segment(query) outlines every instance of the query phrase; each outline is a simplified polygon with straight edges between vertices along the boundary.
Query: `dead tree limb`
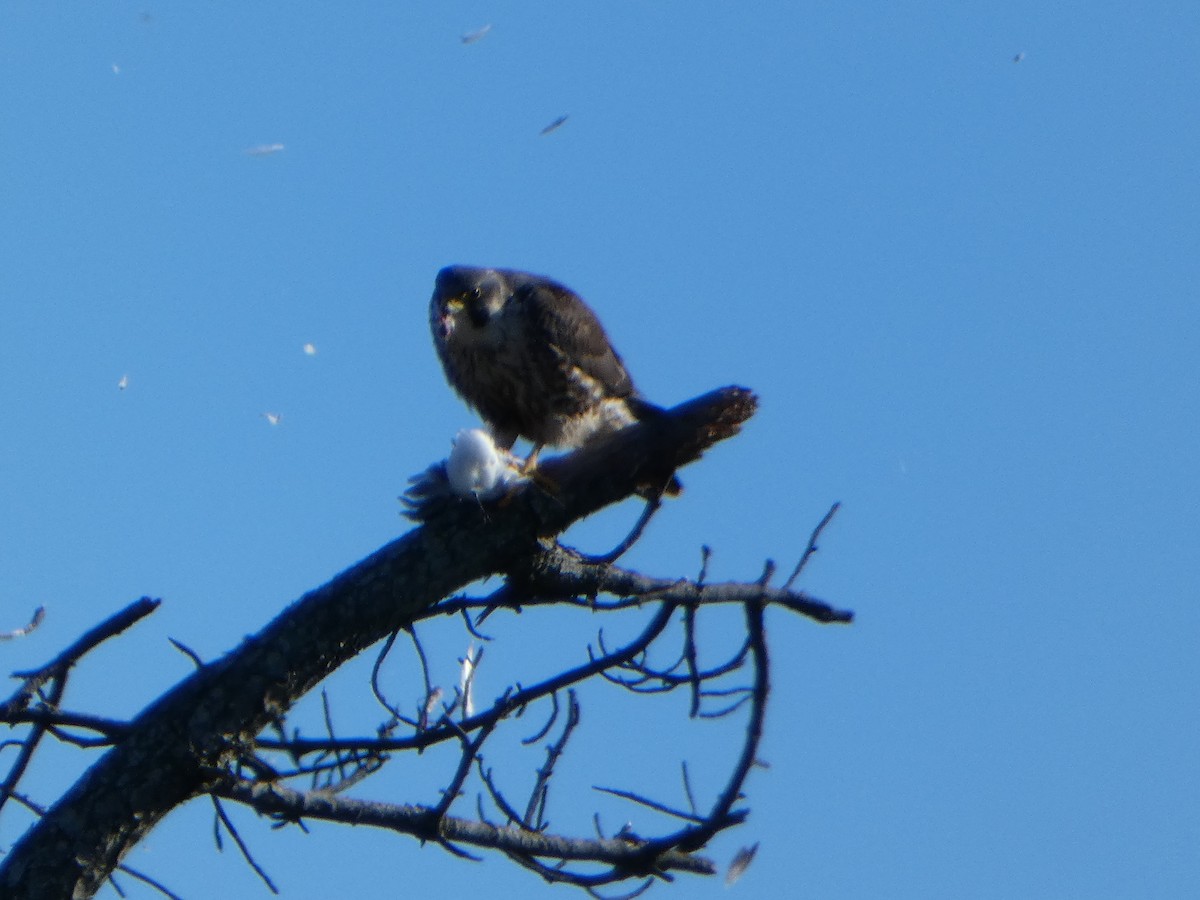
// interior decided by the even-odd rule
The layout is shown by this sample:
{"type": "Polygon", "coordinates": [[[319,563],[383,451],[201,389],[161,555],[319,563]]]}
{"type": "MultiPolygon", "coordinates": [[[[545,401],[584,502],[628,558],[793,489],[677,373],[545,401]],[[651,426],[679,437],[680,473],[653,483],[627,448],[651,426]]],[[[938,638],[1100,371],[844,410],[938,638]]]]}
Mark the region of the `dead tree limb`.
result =
{"type": "Polygon", "coordinates": [[[347,660],[411,622],[443,598],[487,575],[507,572],[546,548],[544,542],[588,514],[653,484],[665,484],[673,471],[693,461],[715,443],[734,435],[755,410],[755,397],[743,388],[724,388],[678,406],[660,420],[634,426],[571,455],[546,461],[541,471],[555,487],[550,492],[528,487],[486,517],[474,503],[442,502],[420,510],[424,523],[294,602],[263,629],[222,658],[203,666],[151,704],[130,723],[129,730],[28,831],[0,862],[0,895],[11,898],[84,898],[92,896],[117,867],[122,857],[174,807],[200,794],[222,792],[228,766],[235,764],[256,735],[347,660]]]}

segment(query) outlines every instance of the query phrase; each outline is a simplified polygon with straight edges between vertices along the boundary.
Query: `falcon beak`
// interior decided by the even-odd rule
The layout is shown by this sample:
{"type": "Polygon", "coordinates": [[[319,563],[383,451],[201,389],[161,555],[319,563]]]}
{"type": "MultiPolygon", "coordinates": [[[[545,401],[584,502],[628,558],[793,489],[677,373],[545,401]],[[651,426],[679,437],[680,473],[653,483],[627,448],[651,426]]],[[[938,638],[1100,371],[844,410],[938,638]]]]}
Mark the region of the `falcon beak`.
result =
{"type": "Polygon", "coordinates": [[[443,305],[441,315],[437,318],[442,339],[448,338],[453,331],[455,326],[455,321],[459,312],[464,308],[464,301],[460,298],[452,298],[445,301],[443,305]]]}

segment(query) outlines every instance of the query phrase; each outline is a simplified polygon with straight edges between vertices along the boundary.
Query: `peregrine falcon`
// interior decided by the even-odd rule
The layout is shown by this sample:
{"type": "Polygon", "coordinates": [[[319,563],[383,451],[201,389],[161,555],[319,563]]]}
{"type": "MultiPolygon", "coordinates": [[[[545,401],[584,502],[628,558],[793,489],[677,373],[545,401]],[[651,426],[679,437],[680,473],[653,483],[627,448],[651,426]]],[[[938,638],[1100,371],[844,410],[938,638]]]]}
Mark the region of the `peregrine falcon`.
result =
{"type": "MultiPolygon", "coordinates": [[[[576,449],[594,438],[664,412],[640,396],[595,314],[576,293],[548,278],[514,270],[451,266],[439,271],[430,305],[430,321],[436,349],[450,384],[483,418],[500,449],[508,450],[520,436],[534,444],[530,466],[543,446],[576,449]]],[[[678,493],[679,483],[673,478],[666,492],[678,493]]]]}

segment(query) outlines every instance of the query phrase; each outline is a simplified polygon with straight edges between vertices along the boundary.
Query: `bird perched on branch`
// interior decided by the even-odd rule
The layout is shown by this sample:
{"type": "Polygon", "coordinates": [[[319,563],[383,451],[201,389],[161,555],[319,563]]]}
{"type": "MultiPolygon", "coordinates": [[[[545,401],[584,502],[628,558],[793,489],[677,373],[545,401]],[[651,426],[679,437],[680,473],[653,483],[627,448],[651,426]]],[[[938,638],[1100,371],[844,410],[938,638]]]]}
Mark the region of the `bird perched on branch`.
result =
{"type": "MultiPolygon", "coordinates": [[[[451,386],[482,416],[500,449],[507,450],[522,436],[534,445],[525,467],[531,470],[542,447],[574,449],[635,422],[663,415],[663,410],[640,396],[596,315],[576,293],[548,278],[514,270],[451,266],[439,271],[430,305],[430,321],[437,352],[451,386]]],[[[672,476],[664,489],[669,494],[678,494],[680,483],[672,476]]]]}

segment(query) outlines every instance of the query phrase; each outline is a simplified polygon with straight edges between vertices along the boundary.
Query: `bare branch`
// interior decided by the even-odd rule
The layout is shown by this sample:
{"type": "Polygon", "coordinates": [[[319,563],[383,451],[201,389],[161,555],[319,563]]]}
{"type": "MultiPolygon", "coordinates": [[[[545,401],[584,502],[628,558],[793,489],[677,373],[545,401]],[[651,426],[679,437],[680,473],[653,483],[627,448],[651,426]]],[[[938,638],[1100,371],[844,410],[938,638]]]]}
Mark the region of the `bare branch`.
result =
{"type": "Polygon", "coordinates": [[[689,773],[686,761],[681,762],[682,781],[685,795],[688,801],[690,811],[695,816],[697,807],[694,797],[694,795],[690,781],[689,773]]]}
{"type": "Polygon", "coordinates": [[[0,707],[0,720],[4,719],[15,709],[23,707],[42,685],[53,678],[61,678],[85,655],[105,640],[121,633],[155,610],[161,602],[144,596],[88,631],[53,660],[38,669],[14,673],[14,677],[24,679],[24,683],[13,696],[0,707]]]}
{"type": "Polygon", "coordinates": [[[74,727],[94,731],[104,736],[103,740],[96,744],[87,744],[83,746],[98,746],[102,744],[111,744],[129,732],[130,723],[87,714],[55,710],[45,705],[15,712],[4,720],[9,724],[36,723],[51,729],[62,727],[74,727]]]}
{"type": "Polygon", "coordinates": [[[195,666],[198,670],[204,666],[203,661],[197,653],[189,647],[176,639],[168,637],[169,643],[177,650],[188,658],[195,666]]]}
{"type": "Polygon", "coordinates": [[[584,556],[586,560],[592,564],[605,565],[613,563],[631,549],[641,537],[650,520],[662,505],[662,494],[656,494],[647,499],[642,512],[632,529],[622,541],[612,550],[605,554],[597,556],[584,556]]]}
{"type": "Polygon", "coordinates": [[[466,606],[459,608],[466,627],[472,636],[482,641],[492,641],[491,637],[483,634],[477,630],[476,624],[472,622],[466,606]]]}
{"type": "Polygon", "coordinates": [[[556,763],[563,753],[574,730],[580,722],[580,709],[574,689],[569,689],[567,717],[562,733],[558,741],[547,747],[546,762],[539,772],[527,806],[525,821],[538,831],[546,827],[544,816],[547,794],[556,763]]]}
{"type": "Polygon", "coordinates": [[[688,813],[651,800],[633,792],[617,789],[598,786],[593,786],[594,790],[629,800],[659,812],[691,822],[701,824],[705,822],[704,817],[692,813],[688,813]]]}
{"type": "MultiPolygon", "coordinates": [[[[517,823],[523,830],[536,831],[521,815],[504,796],[496,784],[491,769],[485,770],[482,764],[482,758],[477,758],[480,777],[488,791],[494,803],[509,823],[517,823]]],[[[480,820],[484,821],[484,817],[480,814],[480,820]]]]}
{"type": "Polygon", "coordinates": [[[417,653],[421,668],[424,686],[424,704],[419,720],[419,729],[423,730],[427,725],[431,715],[431,699],[435,693],[430,680],[428,661],[422,645],[417,635],[414,623],[406,629],[417,653]]]}
{"type": "Polygon", "coordinates": [[[279,891],[270,878],[254,858],[216,796],[210,796],[219,820],[231,836],[245,860],[273,894],[279,895],[279,891]]]}
{"type": "Polygon", "coordinates": [[[836,501],[831,507],[812,532],[805,549],[792,573],[782,587],[785,590],[789,589],[802,572],[811,558],[818,550],[817,540],[840,508],[840,501],[836,501]]]}
{"type": "Polygon", "coordinates": [[[371,690],[376,700],[393,718],[397,722],[404,722],[416,728],[416,723],[406,717],[386,699],[379,685],[379,676],[383,664],[394,644],[399,632],[394,630],[386,639],[383,646],[377,655],[373,665],[370,680],[371,690]]]}
{"type": "Polygon", "coordinates": [[[118,870],[136,880],[140,881],[145,884],[154,889],[170,900],[184,900],[181,896],[176,894],[170,890],[160,882],[140,871],[132,868],[124,864],[118,865],[118,870]]]}
{"type": "Polygon", "coordinates": [[[734,816],[733,805],[740,798],[747,775],[754,764],[761,737],[767,698],[770,690],[768,653],[765,640],[764,611],[762,602],[747,601],[744,605],[754,667],[754,690],[746,736],[740,757],[726,786],[703,825],[687,829],[675,835],[651,844],[677,847],[687,850],[701,847],[734,816]]]}
{"type": "Polygon", "coordinates": [[[544,738],[550,731],[557,719],[559,712],[558,692],[550,693],[550,698],[552,705],[551,713],[546,723],[540,731],[530,737],[522,739],[522,743],[526,745],[530,745],[538,742],[544,738]]]}
{"type": "Polygon", "coordinates": [[[686,664],[688,681],[691,689],[691,695],[689,715],[694,718],[700,714],[701,695],[702,689],[701,680],[697,667],[697,654],[695,642],[696,610],[695,605],[686,605],[683,609],[684,651],[684,660],[686,664]]]}
{"type": "MultiPolygon", "coordinates": [[[[545,878],[590,889],[632,878],[670,879],[672,870],[714,874],[712,862],[692,855],[714,834],[743,820],[747,812],[733,809],[756,756],[768,689],[763,609],[771,602],[823,622],[848,622],[853,616],[796,591],[768,587],[769,570],[758,584],[707,584],[703,570],[695,582],[651,578],[554,546],[551,540],[573,522],[650,484],[660,482],[741,427],[757,404],[748,390],[728,388],[705,395],[565,456],[544,461],[541,471],[557,487],[551,496],[533,482],[484,510],[455,498],[425,494],[413,510],[423,524],[300,599],[238,648],[200,667],[123,727],[119,740],[0,860],[0,893],[6,897],[91,896],[118,865],[122,856],[173,807],[198,794],[211,794],[222,821],[246,853],[216,798],[244,803],[284,824],[311,818],[374,825],[437,843],[454,854],[467,855],[458,845],[496,849],[545,878]],[[686,813],[687,828],[649,841],[628,833],[589,841],[542,833],[547,786],[578,717],[573,697],[562,735],[548,750],[523,820],[500,795],[482,764],[481,747],[504,718],[520,716],[529,705],[598,675],[616,671],[642,689],[692,683],[696,699],[730,694],[709,680],[737,668],[748,654],[754,665],[747,736],[738,764],[708,816],[686,813]],[[487,602],[494,608],[536,604],[611,596],[607,611],[657,603],[638,638],[528,688],[517,684],[484,712],[454,720],[456,703],[446,704],[435,725],[406,738],[390,736],[399,719],[392,703],[382,702],[392,718],[372,740],[338,738],[327,703],[325,740],[287,739],[287,709],[347,660],[426,617],[485,608],[484,601],[442,599],[493,573],[509,578],[487,602]],[[375,804],[335,793],[378,768],[392,749],[421,749],[452,738],[462,745],[458,766],[439,803],[431,807],[375,804]],[[699,664],[694,617],[712,602],[743,605],[751,638],[732,660],[705,672],[699,664]],[[511,824],[503,827],[448,815],[474,764],[511,824]],[[648,668],[649,651],[681,606],[688,611],[690,647],[665,671],[648,668]],[[321,773],[327,788],[303,793],[282,785],[281,778],[321,773]],[[285,774],[255,753],[270,749],[293,754],[297,770],[285,774]],[[569,871],[572,860],[605,865],[599,874],[569,871]],[[266,727],[278,728],[279,741],[259,737],[266,727]]],[[[128,622],[92,630],[46,667],[24,675],[25,683],[0,711],[57,715],[68,670],[89,649],[150,611],[157,602],[144,600],[150,607],[128,622]]],[[[87,722],[33,721],[3,788],[0,803],[13,793],[40,737],[50,728],[86,727],[87,722]]],[[[635,542],[653,511],[649,506],[625,543],[635,542]]],[[[378,683],[382,654],[373,672],[374,689],[382,701],[378,683]]],[[[427,700],[431,696],[427,661],[422,660],[427,700]]]]}
{"type": "Polygon", "coordinates": [[[531,687],[505,694],[490,709],[456,723],[444,721],[439,725],[411,738],[314,740],[300,739],[289,741],[259,739],[256,743],[260,748],[286,750],[299,753],[358,749],[388,751],[423,748],[457,737],[460,731],[468,733],[487,724],[494,724],[518,707],[523,707],[541,698],[587,679],[642,652],[666,627],[675,608],[672,604],[664,604],[639,636],[626,646],[555,676],[531,687]]]}
{"type": "MultiPolygon", "coordinates": [[[[483,725],[474,739],[470,739],[465,732],[457,731],[462,744],[462,752],[456,772],[449,786],[444,790],[442,799],[431,812],[432,817],[439,820],[443,818],[459,795],[472,765],[476,759],[480,748],[490,735],[495,726],[495,722],[483,725]]],[[[457,729],[457,724],[446,716],[446,723],[453,729],[457,729]]]]}
{"type": "MultiPolygon", "coordinates": [[[[6,778],[0,785],[0,811],[4,807],[23,777],[41,740],[49,726],[44,723],[35,722],[23,741],[17,757],[6,778]]],[[[48,696],[42,702],[53,710],[61,701],[65,689],[66,679],[66,668],[55,669],[55,675],[47,675],[50,680],[48,696]]],[[[22,689],[27,688],[41,677],[41,672],[30,675],[22,689]]],[[[40,690],[40,686],[31,690],[30,695],[40,690]]],[[[11,714],[15,714],[21,710],[13,709],[11,714]]]]}
{"type": "Polygon", "coordinates": [[[711,860],[672,850],[660,851],[649,857],[641,846],[620,840],[567,838],[530,831],[519,827],[501,827],[451,816],[433,817],[431,808],[370,802],[346,797],[333,797],[316,792],[302,793],[277,785],[266,785],[237,781],[218,785],[213,791],[220,797],[249,805],[262,814],[292,819],[300,817],[384,828],[422,840],[439,842],[445,840],[524,856],[595,862],[646,869],[714,874],[717,869],[711,860]]]}
{"type": "Polygon", "coordinates": [[[848,623],[853,621],[853,612],[837,609],[803,592],[769,587],[766,583],[774,569],[769,560],[762,577],[757,584],[727,583],[705,583],[683,579],[655,579],[634,571],[606,565],[593,565],[574,551],[555,544],[529,559],[529,568],[513,575],[529,595],[584,596],[602,592],[617,596],[672,601],[682,605],[743,604],[750,600],[783,607],[821,623],[848,623]]]}

